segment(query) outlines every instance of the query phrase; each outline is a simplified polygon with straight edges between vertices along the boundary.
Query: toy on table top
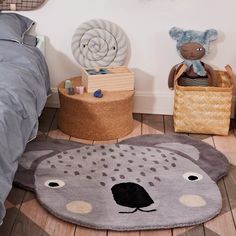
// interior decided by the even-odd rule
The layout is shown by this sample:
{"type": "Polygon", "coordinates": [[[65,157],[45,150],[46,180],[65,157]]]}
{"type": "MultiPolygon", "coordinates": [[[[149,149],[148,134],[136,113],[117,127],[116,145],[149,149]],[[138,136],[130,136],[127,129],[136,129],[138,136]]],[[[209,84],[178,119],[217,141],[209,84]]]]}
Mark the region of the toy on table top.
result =
{"type": "Polygon", "coordinates": [[[204,56],[208,54],[208,50],[210,41],[216,40],[218,34],[215,29],[210,29],[203,32],[201,31],[189,30],[185,31],[177,27],[173,27],[169,32],[171,38],[177,41],[177,45],[176,46],[177,50],[180,55],[184,60],[182,63],[173,66],[169,74],[168,83],[169,88],[174,88],[174,77],[180,64],[185,64],[187,67],[186,71],[183,73],[179,81],[179,84],[185,86],[216,86],[217,84],[216,74],[211,66],[201,61],[204,56]]]}
{"type": "Polygon", "coordinates": [[[75,92],[78,94],[84,94],[84,86],[76,86],[75,88],[75,92]]]}
{"type": "Polygon", "coordinates": [[[93,75],[106,74],[111,74],[111,73],[108,69],[104,68],[99,68],[101,69],[90,69],[86,70],[89,75],[93,75]]]}
{"type": "Polygon", "coordinates": [[[67,89],[68,93],[68,95],[75,95],[75,91],[74,87],[71,87],[67,89]]]}
{"type": "Polygon", "coordinates": [[[96,90],[94,93],[94,97],[98,98],[102,98],[103,96],[102,90],[100,89],[96,90]]]}
{"type": "Polygon", "coordinates": [[[64,87],[67,91],[68,95],[83,94],[84,92],[84,88],[85,90],[84,86],[75,86],[75,88],[71,80],[69,79],[67,80],[65,80],[64,85],[64,87]]]}
{"type": "Polygon", "coordinates": [[[65,80],[64,86],[65,84],[65,89],[73,88],[73,86],[72,81],[68,79],[69,80],[65,80]]]}
{"type": "Polygon", "coordinates": [[[65,80],[64,85],[65,89],[67,90],[67,94],[70,95],[74,95],[75,94],[75,90],[71,80],[67,79],[69,80],[65,80]]]}

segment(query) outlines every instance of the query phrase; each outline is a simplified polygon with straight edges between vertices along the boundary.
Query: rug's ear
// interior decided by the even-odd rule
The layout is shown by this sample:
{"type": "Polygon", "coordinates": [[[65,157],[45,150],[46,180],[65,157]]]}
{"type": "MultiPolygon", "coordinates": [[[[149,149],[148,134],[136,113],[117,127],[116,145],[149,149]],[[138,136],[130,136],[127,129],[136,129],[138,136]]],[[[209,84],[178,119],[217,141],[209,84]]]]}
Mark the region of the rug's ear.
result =
{"type": "Polygon", "coordinates": [[[185,155],[187,155],[191,158],[196,161],[198,161],[200,157],[200,153],[199,153],[198,149],[191,145],[179,143],[164,143],[156,145],[155,145],[156,147],[161,148],[167,149],[171,150],[176,151],[185,155]]]}
{"type": "Polygon", "coordinates": [[[49,138],[44,136],[40,136],[28,144],[24,153],[20,159],[18,169],[15,176],[14,181],[14,185],[24,188],[28,190],[34,191],[34,181],[35,181],[34,177],[35,171],[37,167],[42,161],[55,155],[61,152],[76,148],[80,148],[86,144],[64,140],[60,140],[49,138]]]}
{"type": "Polygon", "coordinates": [[[34,181],[35,183],[34,172],[36,170],[30,169],[26,169],[22,166],[20,165],[19,164],[18,169],[15,175],[13,185],[17,187],[23,188],[30,191],[34,191],[34,181]]]}
{"type": "MultiPolygon", "coordinates": [[[[208,144],[185,135],[172,134],[174,135],[148,135],[140,136],[128,139],[119,143],[122,144],[126,144],[140,146],[146,146],[153,147],[161,145],[166,147],[168,143],[177,143],[185,145],[189,145],[196,149],[198,150],[199,154],[199,159],[193,161],[194,157],[188,154],[182,155],[189,159],[198,165],[202,169],[215,181],[220,180],[223,176],[227,175],[229,168],[229,163],[226,157],[220,152],[208,144]]],[[[178,152],[179,150],[175,150],[178,152]]]]}
{"type": "Polygon", "coordinates": [[[58,152],[60,152],[75,148],[78,148],[83,146],[86,145],[81,143],[65,140],[58,139],[54,139],[47,137],[46,139],[45,137],[43,138],[39,136],[39,137],[32,141],[28,143],[26,148],[25,151],[26,152],[31,151],[50,150],[58,152]]]}
{"type": "Polygon", "coordinates": [[[55,153],[54,152],[53,150],[43,150],[39,151],[29,151],[24,153],[21,158],[20,165],[26,169],[30,169],[33,162],[37,160],[39,158],[43,156],[47,155],[51,153],[55,153]]]}

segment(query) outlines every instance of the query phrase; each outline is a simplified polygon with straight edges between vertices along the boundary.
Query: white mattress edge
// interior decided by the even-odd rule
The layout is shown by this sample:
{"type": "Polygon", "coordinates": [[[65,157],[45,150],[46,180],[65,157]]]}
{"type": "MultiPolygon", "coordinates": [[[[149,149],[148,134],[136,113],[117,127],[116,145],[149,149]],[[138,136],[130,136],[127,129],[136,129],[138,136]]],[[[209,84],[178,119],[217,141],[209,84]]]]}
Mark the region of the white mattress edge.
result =
{"type": "Polygon", "coordinates": [[[38,35],[36,36],[38,41],[36,47],[39,48],[39,49],[42,53],[45,57],[46,48],[45,45],[46,47],[45,43],[46,41],[46,37],[42,35],[38,35]]]}

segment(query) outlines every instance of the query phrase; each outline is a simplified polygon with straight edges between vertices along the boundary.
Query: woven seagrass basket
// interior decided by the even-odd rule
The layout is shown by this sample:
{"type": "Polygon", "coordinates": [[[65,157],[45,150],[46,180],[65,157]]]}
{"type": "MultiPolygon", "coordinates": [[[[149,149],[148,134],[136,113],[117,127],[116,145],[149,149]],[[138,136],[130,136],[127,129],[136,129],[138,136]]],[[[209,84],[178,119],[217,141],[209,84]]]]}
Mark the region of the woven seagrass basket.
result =
{"type": "Polygon", "coordinates": [[[178,85],[178,79],[186,69],[186,65],[181,65],[177,73],[176,73],[174,81],[175,85],[174,113],[174,124],[175,132],[197,133],[202,134],[206,134],[227,135],[229,130],[230,119],[232,102],[233,90],[233,82],[234,76],[231,67],[228,65],[225,67],[226,71],[215,71],[217,76],[217,87],[201,87],[189,86],[187,87],[178,85]]]}

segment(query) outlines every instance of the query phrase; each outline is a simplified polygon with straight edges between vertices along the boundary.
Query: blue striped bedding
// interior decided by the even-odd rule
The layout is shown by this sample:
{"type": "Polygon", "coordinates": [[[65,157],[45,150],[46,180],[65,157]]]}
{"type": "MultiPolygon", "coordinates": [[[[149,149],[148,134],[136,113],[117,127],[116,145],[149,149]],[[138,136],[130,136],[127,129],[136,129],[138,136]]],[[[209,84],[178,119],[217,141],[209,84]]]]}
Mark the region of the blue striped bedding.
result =
{"type": "Polygon", "coordinates": [[[22,154],[28,141],[32,139],[37,135],[38,125],[38,119],[46,102],[47,96],[50,93],[48,69],[44,57],[38,48],[10,41],[0,40],[0,225],[5,215],[5,210],[4,203],[11,189],[14,176],[18,165],[18,161],[22,154]]]}

